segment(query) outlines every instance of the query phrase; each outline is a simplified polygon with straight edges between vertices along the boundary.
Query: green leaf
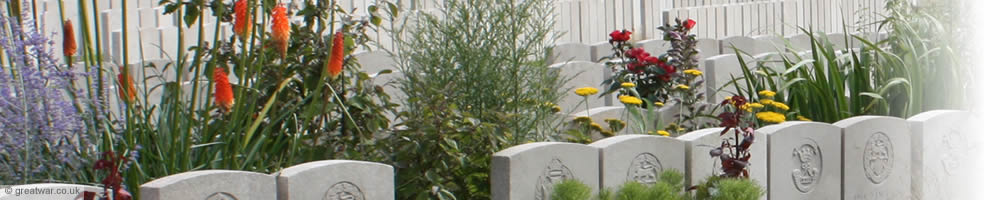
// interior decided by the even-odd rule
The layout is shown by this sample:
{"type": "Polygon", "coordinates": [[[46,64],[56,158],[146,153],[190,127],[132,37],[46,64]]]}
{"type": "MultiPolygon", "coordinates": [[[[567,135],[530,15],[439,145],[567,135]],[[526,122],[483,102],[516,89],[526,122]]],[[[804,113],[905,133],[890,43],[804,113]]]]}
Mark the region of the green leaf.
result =
{"type": "Polygon", "coordinates": [[[196,21],[200,16],[201,12],[199,6],[194,4],[185,4],[185,13],[184,18],[185,24],[189,27],[191,27],[196,21]]]}

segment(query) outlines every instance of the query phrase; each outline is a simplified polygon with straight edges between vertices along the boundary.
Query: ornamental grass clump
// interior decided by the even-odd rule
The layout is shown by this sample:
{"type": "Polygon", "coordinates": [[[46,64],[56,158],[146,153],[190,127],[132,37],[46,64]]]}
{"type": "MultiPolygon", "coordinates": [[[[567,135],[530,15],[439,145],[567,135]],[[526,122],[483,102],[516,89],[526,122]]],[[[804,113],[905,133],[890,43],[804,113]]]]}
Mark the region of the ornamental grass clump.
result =
{"type": "MultiPolygon", "coordinates": [[[[441,13],[414,13],[404,30],[393,32],[396,49],[393,54],[404,78],[398,80],[401,88],[408,98],[400,115],[404,129],[393,133],[390,140],[395,142],[390,151],[397,152],[394,161],[399,170],[397,174],[397,198],[402,199],[420,199],[454,195],[455,199],[489,199],[489,162],[491,154],[508,147],[533,141],[562,140],[562,135],[556,135],[556,127],[546,127],[541,125],[555,121],[553,109],[536,109],[548,102],[557,102],[561,95],[573,93],[560,90],[564,81],[545,64],[549,46],[558,34],[552,32],[554,18],[552,14],[553,2],[546,0],[509,1],[505,0],[485,0],[479,1],[447,0],[441,3],[441,13]]],[[[592,91],[581,91],[581,95],[591,95],[592,91]]]]}

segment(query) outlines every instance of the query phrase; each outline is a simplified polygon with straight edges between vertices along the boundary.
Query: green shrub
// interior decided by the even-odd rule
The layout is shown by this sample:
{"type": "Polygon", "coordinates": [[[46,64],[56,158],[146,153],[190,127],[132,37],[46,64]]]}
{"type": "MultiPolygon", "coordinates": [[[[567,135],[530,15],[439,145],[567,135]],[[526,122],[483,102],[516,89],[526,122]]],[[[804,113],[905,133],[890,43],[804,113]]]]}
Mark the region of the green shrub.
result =
{"type": "Polygon", "coordinates": [[[551,0],[509,1],[501,0],[468,1],[451,0],[443,2],[440,13],[419,13],[408,18],[406,29],[393,31],[397,49],[393,52],[404,78],[398,80],[400,89],[408,96],[399,115],[403,125],[386,140],[394,164],[397,168],[397,196],[401,199],[443,198],[448,199],[489,199],[489,161],[492,154],[505,148],[530,141],[551,140],[553,131],[540,129],[538,125],[551,120],[553,115],[552,102],[558,102],[561,85],[558,75],[550,71],[545,64],[547,48],[553,34],[550,30],[553,23],[551,0]]]}
{"type": "MultiPolygon", "coordinates": [[[[657,182],[651,185],[644,184],[633,181],[626,182],[621,188],[614,192],[609,189],[602,190],[599,195],[599,199],[604,200],[680,200],[685,199],[685,194],[683,184],[683,176],[679,171],[672,169],[668,169],[661,173],[657,182]]],[[[555,185],[552,199],[581,200],[586,200],[590,199],[590,188],[584,184],[576,180],[568,180],[555,185]]]]}
{"type": "Polygon", "coordinates": [[[696,186],[697,188],[693,199],[698,200],[756,200],[761,198],[765,193],[764,189],[751,179],[745,178],[726,178],[717,176],[713,176],[708,178],[700,184],[696,186]]]}
{"type": "Polygon", "coordinates": [[[553,186],[552,200],[591,200],[591,188],[578,180],[570,179],[571,180],[566,180],[553,186]]]}

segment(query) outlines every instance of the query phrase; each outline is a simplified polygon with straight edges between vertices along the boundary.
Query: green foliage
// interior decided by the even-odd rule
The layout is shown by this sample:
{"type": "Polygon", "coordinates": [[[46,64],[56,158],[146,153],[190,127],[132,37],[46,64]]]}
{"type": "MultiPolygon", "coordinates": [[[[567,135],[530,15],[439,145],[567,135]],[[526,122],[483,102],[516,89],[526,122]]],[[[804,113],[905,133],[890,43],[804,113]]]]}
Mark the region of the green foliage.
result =
{"type": "Polygon", "coordinates": [[[488,176],[490,155],[507,147],[532,141],[550,140],[553,130],[541,130],[538,125],[550,121],[553,115],[552,102],[557,102],[562,80],[545,66],[547,43],[552,42],[552,2],[545,0],[510,1],[500,0],[468,1],[450,0],[443,3],[440,15],[420,13],[400,23],[406,24],[405,30],[397,30],[393,33],[397,45],[394,54],[404,78],[399,80],[399,87],[408,97],[405,108],[399,115],[403,125],[386,140],[390,145],[394,164],[399,170],[397,176],[397,196],[401,199],[488,199],[490,194],[488,176]]]}
{"type": "Polygon", "coordinates": [[[745,178],[725,178],[717,176],[713,176],[708,178],[703,182],[696,186],[697,188],[693,199],[698,200],[756,200],[761,198],[765,193],[764,189],[752,180],[745,178]]]}
{"type": "MultiPolygon", "coordinates": [[[[668,169],[661,173],[656,183],[648,185],[632,181],[627,182],[615,192],[607,189],[603,190],[599,193],[599,199],[604,200],[678,200],[687,199],[685,195],[683,184],[684,177],[679,171],[672,169],[668,169]]],[[[555,190],[552,196],[555,199],[580,199],[585,200],[590,199],[590,188],[576,180],[567,180],[554,186],[555,190]]]]}
{"type": "Polygon", "coordinates": [[[552,200],[591,200],[591,188],[578,180],[573,179],[569,179],[557,184],[553,186],[552,200]]]}

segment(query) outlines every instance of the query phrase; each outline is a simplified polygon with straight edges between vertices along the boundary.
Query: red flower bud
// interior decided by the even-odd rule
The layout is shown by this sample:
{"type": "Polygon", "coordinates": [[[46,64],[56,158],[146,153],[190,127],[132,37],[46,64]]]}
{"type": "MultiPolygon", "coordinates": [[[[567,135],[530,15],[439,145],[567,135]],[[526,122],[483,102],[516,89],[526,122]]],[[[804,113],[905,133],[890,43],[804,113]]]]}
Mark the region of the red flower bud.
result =
{"type": "Polygon", "coordinates": [[[611,38],[612,41],[617,42],[621,42],[628,41],[630,38],[631,32],[624,30],[618,31],[620,30],[616,30],[609,34],[611,38]]]}
{"type": "Polygon", "coordinates": [[[287,47],[290,36],[290,31],[289,22],[286,13],[286,9],[283,3],[280,3],[272,9],[272,17],[271,36],[275,43],[277,50],[281,57],[281,58],[285,58],[287,50],[287,47]]]}
{"type": "Polygon", "coordinates": [[[695,26],[696,22],[695,20],[691,19],[687,19],[687,20],[683,22],[683,26],[687,29],[690,30],[695,26]]]}
{"type": "Polygon", "coordinates": [[[73,56],[76,52],[77,48],[73,26],[70,20],[65,20],[63,27],[63,48],[64,56],[69,57],[73,56]]]}
{"type": "Polygon", "coordinates": [[[216,88],[215,97],[216,104],[225,112],[228,113],[231,109],[234,103],[232,87],[228,79],[228,75],[224,69],[220,67],[216,67],[214,71],[214,76],[213,76],[216,88]]]}
{"type": "Polygon", "coordinates": [[[344,37],[342,32],[337,32],[334,37],[333,45],[331,48],[327,68],[327,70],[331,78],[337,77],[341,72],[343,68],[344,58],[344,48],[343,43],[344,37]]]}

